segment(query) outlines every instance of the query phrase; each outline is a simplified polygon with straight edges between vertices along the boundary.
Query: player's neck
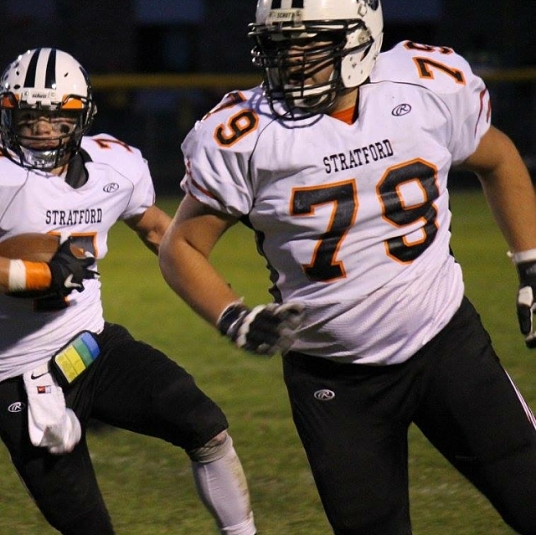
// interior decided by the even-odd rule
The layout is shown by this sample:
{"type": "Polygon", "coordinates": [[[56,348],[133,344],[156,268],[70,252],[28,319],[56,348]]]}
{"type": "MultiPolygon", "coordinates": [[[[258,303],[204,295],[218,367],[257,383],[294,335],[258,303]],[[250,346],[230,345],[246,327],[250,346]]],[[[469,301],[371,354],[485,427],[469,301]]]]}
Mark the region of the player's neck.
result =
{"type": "Polygon", "coordinates": [[[350,90],[346,93],[338,97],[334,107],[330,113],[331,116],[341,120],[349,124],[353,123],[357,117],[355,110],[356,106],[358,106],[359,88],[355,88],[350,90]]]}
{"type": "Polygon", "coordinates": [[[54,169],[50,172],[53,174],[57,176],[61,176],[66,174],[68,169],[68,164],[66,164],[62,166],[54,169]]]}
{"type": "Polygon", "coordinates": [[[338,97],[333,109],[334,112],[338,112],[349,108],[356,105],[358,100],[359,88],[352,88],[343,93],[338,97]]]}

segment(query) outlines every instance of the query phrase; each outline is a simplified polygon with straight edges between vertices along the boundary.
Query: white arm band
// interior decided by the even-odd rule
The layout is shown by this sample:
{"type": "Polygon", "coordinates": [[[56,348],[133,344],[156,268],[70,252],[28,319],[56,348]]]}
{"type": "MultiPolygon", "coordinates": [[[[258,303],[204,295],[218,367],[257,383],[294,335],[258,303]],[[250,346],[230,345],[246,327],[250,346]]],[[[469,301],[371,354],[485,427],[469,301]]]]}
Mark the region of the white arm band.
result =
{"type": "Polygon", "coordinates": [[[536,249],[531,249],[523,251],[514,253],[508,252],[508,256],[512,259],[512,261],[516,264],[529,261],[536,261],[536,249]]]}
{"type": "Polygon", "coordinates": [[[8,291],[22,291],[26,289],[26,268],[25,264],[23,260],[18,259],[16,260],[11,260],[9,265],[8,282],[8,291]]]}

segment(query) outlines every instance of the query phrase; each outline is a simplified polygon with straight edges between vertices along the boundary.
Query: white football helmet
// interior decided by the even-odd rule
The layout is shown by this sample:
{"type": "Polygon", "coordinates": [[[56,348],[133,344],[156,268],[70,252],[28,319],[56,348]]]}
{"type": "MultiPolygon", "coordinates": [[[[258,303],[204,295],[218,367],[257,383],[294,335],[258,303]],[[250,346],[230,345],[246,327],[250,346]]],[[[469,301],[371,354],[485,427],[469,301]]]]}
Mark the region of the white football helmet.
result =
{"type": "Polygon", "coordinates": [[[298,119],[329,111],[340,93],[347,88],[357,87],[366,81],[380,52],[383,38],[383,18],[380,0],[259,0],[257,5],[256,22],[250,25],[250,37],[256,42],[252,52],[253,62],[264,69],[264,88],[274,113],[283,117],[298,119]],[[308,77],[330,65],[334,68],[329,81],[313,85],[304,83],[308,77]],[[307,47],[305,52],[292,52],[289,48],[294,45],[307,47]],[[286,112],[280,113],[275,103],[281,103],[286,112]],[[296,64],[301,67],[300,73],[296,75],[296,64]]]}
{"type": "Polygon", "coordinates": [[[96,111],[88,75],[82,66],[69,54],[60,50],[51,48],[40,48],[29,50],[21,55],[6,68],[0,79],[0,136],[5,155],[22,167],[50,171],[67,163],[78,150],[83,136],[89,129],[96,111]],[[44,117],[53,122],[60,123],[64,117],[73,127],[61,126],[56,136],[51,138],[51,144],[39,149],[38,138],[20,132],[19,122],[24,113],[31,118],[33,112],[33,117],[44,117]]]}

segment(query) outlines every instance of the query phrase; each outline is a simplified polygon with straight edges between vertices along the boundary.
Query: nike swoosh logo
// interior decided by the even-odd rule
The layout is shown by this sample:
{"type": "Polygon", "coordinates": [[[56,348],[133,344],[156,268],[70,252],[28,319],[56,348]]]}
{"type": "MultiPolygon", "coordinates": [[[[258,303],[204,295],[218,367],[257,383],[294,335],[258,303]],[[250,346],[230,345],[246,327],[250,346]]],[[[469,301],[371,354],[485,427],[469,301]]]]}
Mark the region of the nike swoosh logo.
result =
{"type": "Polygon", "coordinates": [[[65,288],[74,288],[72,289],[80,288],[81,286],[81,284],[74,282],[72,282],[73,278],[73,275],[71,274],[65,279],[64,284],[65,288]]]}
{"type": "Polygon", "coordinates": [[[31,379],[34,380],[39,378],[47,374],[49,372],[46,372],[36,375],[33,373],[31,375],[31,379]]]}

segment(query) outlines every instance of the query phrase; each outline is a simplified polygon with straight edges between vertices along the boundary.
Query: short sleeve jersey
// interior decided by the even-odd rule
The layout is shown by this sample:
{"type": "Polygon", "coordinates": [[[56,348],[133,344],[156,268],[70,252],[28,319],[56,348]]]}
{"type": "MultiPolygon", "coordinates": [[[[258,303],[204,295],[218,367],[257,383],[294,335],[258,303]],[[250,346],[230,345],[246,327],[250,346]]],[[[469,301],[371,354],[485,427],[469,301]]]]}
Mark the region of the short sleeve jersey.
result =
{"type": "MultiPolygon", "coordinates": [[[[117,221],[141,214],[154,203],[154,189],[147,163],[138,150],[106,134],[83,138],[82,148],[90,157],[85,166],[88,173],[88,182],[76,189],[72,188],[63,177],[22,168],[5,157],[0,157],[0,240],[26,232],[52,233],[60,235],[72,235],[83,249],[92,253],[98,261],[106,256],[108,231],[117,221]]],[[[23,373],[48,359],[81,330],[100,332],[104,324],[99,280],[86,280],[84,292],[73,291],[63,304],[53,300],[31,299],[0,295],[0,381],[23,373]]]]}
{"type": "Polygon", "coordinates": [[[327,115],[292,121],[275,118],[260,87],[230,94],[189,133],[182,146],[187,172],[181,186],[199,201],[219,211],[248,220],[256,234],[259,250],[267,259],[274,298],[280,302],[299,301],[306,306],[306,322],[293,349],[315,356],[369,364],[391,364],[405,361],[444,327],[460,304],[464,292],[461,270],[449,251],[451,213],[447,185],[449,168],[462,162],[474,152],[490,124],[490,101],[484,82],[472,72],[468,63],[451,49],[405,42],[380,55],[368,83],[360,87],[357,119],[352,125],[327,115]]]}

